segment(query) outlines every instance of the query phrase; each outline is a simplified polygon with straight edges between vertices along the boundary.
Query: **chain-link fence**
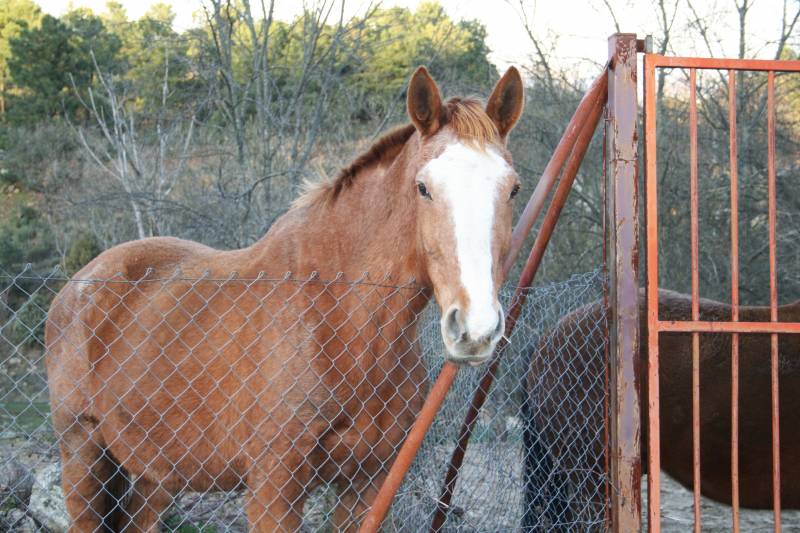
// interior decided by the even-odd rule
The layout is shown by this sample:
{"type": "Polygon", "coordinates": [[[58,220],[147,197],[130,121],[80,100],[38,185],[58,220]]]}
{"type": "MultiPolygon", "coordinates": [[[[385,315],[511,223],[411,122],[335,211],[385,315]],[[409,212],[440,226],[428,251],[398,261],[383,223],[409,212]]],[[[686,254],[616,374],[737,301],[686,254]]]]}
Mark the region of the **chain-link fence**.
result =
{"type": "MultiPolygon", "coordinates": [[[[444,360],[436,304],[426,306],[427,294],[418,287],[371,280],[196,278],[69,280],[57,273],[44,276],[27,271],[0,279],[0,530],[64,532],[71,521],[87,532],[100,525],[138,530],[154,522],[166,531],[199,532],[278,530],[327,531],[353,528],[367,508],[444,360]]],[[[559,524],[577,530],[601,528],[605,517],[605,314],[598,314],[590,332],[564,334],[558,319],[601,299],[603,286],[601,273],[592,272],[531,290],[468,448],[445,527],[447,531],[545,530],[559,524]]],[[[483,370],[461,371],[384,523],[385,531],[419,531],[428,529],[462,419],[483,370]]],[[[506,306],[513,291],[504,289],[501,298],[506,306]]]]}
{"type": "Polygon", "coordinates": [[[569,300],[559,307],[561,319],[541,337],[533,353],[528,381],[529,400],[522,406],[528,422],[525,444],[526,455],[527,490],[526,510],[523,520],[524,527],[539,531],[564,530],[601,530],[608,517],[606,513],[610,487],[606,475],[608,468],[606,461],[608,405],[608,333],[606,308],[601,299],[577,308],[569,300]]]}

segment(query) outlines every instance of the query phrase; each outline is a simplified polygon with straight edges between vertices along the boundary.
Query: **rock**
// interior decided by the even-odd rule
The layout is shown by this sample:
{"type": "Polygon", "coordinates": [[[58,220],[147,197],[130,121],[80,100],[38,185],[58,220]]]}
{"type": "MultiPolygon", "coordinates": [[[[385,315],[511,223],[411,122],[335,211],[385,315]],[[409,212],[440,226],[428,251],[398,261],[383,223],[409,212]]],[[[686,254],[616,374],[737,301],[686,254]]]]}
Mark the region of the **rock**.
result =
{"type": "Polygon", "coordinates": [[[0,504],[4,508],[25,508],[28,504],[31,493],[33,482],[33,477],[29,469],[14,459],[10,459],[0,464],[0,504]]]}
{"type": "Polygon", "coordinates": [[[60,481],[60,467],[58,463],[54,463],[45,466],[34,471],[34,480],[28,510],[29,514],[38,522],[45,527],[52,533],[65,533],[69,525],[69,519],[66,510],[60,481]]]}
{"type": "Polygon", "coordinates": [[[505,416],[506,432],[521,432],[523,428],[522,421],[521,423],[520,417],[516,416],[505,416]]]}
{"type": "Polygon", "coordinates": [[[20,509],[12,509],[0,518],[0,530],[18,533],[36,533],[38,529],[34,520],[24,511],[20,509]]]}

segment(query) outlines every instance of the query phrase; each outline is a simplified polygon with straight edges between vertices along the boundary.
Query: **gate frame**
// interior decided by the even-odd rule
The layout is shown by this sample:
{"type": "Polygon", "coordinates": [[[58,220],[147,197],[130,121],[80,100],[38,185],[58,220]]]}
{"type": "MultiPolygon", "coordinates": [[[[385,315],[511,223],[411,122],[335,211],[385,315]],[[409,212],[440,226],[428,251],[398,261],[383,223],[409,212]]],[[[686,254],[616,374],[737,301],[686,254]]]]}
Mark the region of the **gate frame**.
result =
{"type": "Polygon", "coordinates": [[[694,496],[695,532],[701,529],[700,502],[700,443],[699,420],[700,402],[699,333],[714,332],[731,334],[731,422],[732,530],[739,532],[738,421],[738,335],[746,333],[768,333],[771,337],[770,373],[771,379],[772,459],[774,530],[781,531],[778,378],[778,333],[800,333],[800,323],[778,322],[777,307],[776,242],[777,209],[775,159],[775,115],[774,86],[775,72],[800,72],[800,61],[699,58],[695,57],[672,57],[649,53],[644,55],[644,109],[646,180],[646,228],[648,351],[648,517],[649,532],[660,533],[660,423],[659,400],[659,335],[662,331],[691,333],[693,338],[692,369],[693,378],[692,393],[694,496]],[[692,281],[692,319],[687,321],[661,321],[658,315],[658,207],[657,197],[655,72],[657,68],[681,68],[689,70],[691,83],[689,96],[691,273],[692,281]],[[698,201],[696,79],[696,69],[728,70],[728,80],[731,234],[731,294],[732,316],[729,322],[699,320],[698,201]],[[737,71],[766,71],[768,76],[767,133],[769,263],[771,316],[769,322],[744,322],[739,320],[738,197],[735,76],[737,71]]]}
{"type": "Polygon", "coordinates": [[[641,526],[641,448],[639,325],[639,197],[637,69],[637,52],[645,47],[644,41],[637,41],[635,33],[618,33],[609,37],[608,127],[609,154],[605,201],[607,226],[606,237],[606,266],[608,273],[609,344],[608,397],[607,446],[610,506],[610,524],[613,531],[622,533],[639,530],[641,526]]]}

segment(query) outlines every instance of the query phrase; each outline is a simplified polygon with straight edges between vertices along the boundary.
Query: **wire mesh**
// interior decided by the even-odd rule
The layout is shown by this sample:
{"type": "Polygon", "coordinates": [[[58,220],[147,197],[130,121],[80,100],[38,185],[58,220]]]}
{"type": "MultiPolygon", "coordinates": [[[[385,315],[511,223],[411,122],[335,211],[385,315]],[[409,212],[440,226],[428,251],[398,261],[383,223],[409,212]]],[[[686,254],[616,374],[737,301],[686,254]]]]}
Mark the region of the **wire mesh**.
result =
{"type": "MultiPolygon", "coordinates": [[[[192,278],[176,275],[166,278],[71,280],[57,272],[42,276],[29,270],[0,279],[0,530],[62,532],[71,524],[87,532],[105,523],[115,528],[145,528],[151,523],[165,531],[197,532],[246,531],[324,531],[353,529],[367,508],[444,360],[438,313],[421,287],[362,280],[192,278]]],[[[467,451],[444,531],[542,530],[560,525],[579,530],[602,528],[605,518],[604,412],[605,400],[605,314],[600,312],[590,331],[560,335],[559,319],[602,297],[603,277],[598,270],[531,289],[467,451]],[[580,352],[591,361],[566,356],[580,352]]],[[[462,370],[384,522],[384,531],[420,531],[429,528],[444,474],[462,419],[483,370],[462,370]]],[[[506,307],[513,291],[503,288],[500,297],[506,307]]]]}
{"type": "Polygon", "coordinates": [[[558,309],[561,319],[541,337],[534,351],[528,376],[528,398],[522,409],[527,414],[526,451],[526,510],[523,520],[524,527],[535,531],[569,530],[604,530],[610,486],[607,476],[608,465],[606,461],[608,404],[608,341],[607,314],[601,299],[576,308],[568,302],[558,309]]]}

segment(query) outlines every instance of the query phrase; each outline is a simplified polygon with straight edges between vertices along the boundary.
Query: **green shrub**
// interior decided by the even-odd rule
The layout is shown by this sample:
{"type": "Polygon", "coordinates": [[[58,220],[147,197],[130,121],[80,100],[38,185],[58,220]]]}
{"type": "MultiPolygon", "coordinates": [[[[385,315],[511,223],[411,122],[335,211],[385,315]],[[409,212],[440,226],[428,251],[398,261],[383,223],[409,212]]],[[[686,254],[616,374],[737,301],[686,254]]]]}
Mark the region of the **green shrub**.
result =
{"type": "Polygon", "coordinates": [[[29,298],[25,299],[21,306],[16,310],[8,323],[7,329],[3,333],[12,343],[27,346],[44,346],[44,329],[47,311],[52,300],[53,294],[38,292],[29,298]]]}
{"type": "Polygon", "coordinates": [[[86,265],[102,251],[97,239],[92,234],[83,233],[76,238],[70,246],[65,257],[64,264],[65,271],[71,275],[77,272],[86,265]]]}

